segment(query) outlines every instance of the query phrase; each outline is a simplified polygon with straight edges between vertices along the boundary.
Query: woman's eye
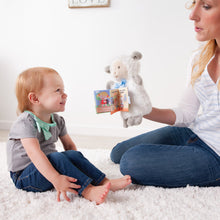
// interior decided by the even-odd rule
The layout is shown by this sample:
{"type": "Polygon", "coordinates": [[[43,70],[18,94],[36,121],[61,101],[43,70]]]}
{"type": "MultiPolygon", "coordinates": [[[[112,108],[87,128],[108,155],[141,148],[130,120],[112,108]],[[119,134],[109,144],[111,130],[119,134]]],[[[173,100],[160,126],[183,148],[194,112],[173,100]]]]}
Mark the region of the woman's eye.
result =
{"type": "Polygon", "coordinates": [[[193,1],[189,2],[189,6],[192,7],[196,4],[196,1],[195,0],[191,0],[193,1]]]}
{"type": "MultiPolygon", "coordinates": [[[[211,6],[205,3],[203,3],[202,6],[205,10],[209,10],[211,7],[211,6]]],[[[191,2],[191,7],[195,6],[196,2],[195,0],[191,2]]]]}
{"type": "Polygon", "coordinates": [[[207,10],[211,8],[212,7],[206,4],[205,5],[204,3],[203,8],[207,10]]]}

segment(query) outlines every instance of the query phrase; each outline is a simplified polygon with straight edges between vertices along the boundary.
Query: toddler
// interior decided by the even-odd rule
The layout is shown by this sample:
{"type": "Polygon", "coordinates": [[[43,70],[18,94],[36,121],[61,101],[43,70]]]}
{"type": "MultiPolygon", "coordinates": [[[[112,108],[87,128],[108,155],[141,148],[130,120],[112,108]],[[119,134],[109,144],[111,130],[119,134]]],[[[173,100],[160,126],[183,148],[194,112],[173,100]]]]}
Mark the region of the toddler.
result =
{"type": "Polygon", "coordinates": [[[95,204],[100,204],[104,202],[108,194],[109,190],[116,191],[124,188],[131,183],[131,179],[129,175],[116,179],[110,180],[106,178],[104,174],[86,159],[77,149],[74,143],[67,132],[64,119],[54,112],[64,112],[67,96],[64,91],[64,85],[61,77],[54,69],[42,67],[35,67],[25,71],[18,76],[16,84],[16,94],[18,102],[18,117],[11,129],[9,135],[9,139],[7,143],[7,152],[8,168],[12,179],[16,187],[25,191],[42,192],[55,188],[57,192],[57,199],[59,202],[61,193],[65,200],[71,201],[66,192],[70,192],[82,196],[88,200],[97,202],[95,204]],[[55,142],[60,138],[65,151],[59,153],[55,148],[55,142]]]}

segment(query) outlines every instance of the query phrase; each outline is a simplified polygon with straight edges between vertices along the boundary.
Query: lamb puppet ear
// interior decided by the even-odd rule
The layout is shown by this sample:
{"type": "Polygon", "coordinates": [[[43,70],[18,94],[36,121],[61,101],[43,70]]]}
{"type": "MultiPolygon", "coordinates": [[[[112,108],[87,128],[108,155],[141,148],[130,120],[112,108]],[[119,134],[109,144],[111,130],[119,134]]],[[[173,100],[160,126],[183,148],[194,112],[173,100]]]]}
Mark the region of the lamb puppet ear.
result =
{"type": "Polygon", "coordinates": [[[106,66],[105,68],[105,72],[110,73],[110,66],[106,66]]]}
{"type": "Polygon", "coordinates": [[[131,57],[135,60],[140,60],[142,58],[142,54],[140,52],[136,51],[132,53],[131,57]]]}

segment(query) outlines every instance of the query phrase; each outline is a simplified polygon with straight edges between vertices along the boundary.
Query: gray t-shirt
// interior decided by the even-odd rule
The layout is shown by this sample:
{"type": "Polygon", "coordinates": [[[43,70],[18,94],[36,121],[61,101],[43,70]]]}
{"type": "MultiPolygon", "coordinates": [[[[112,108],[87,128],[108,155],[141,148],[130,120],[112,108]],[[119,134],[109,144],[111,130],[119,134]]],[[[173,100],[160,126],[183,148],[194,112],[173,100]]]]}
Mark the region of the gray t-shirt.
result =
{"type": "Polygon", "coordinates": [[[39,142],[42,151],[47,155],[53,152],[57,151],[55,147],[55,142],[57,142],[58,138],[67,134],[64,118],[56,114],[53,114],[54,123],[55,121],[57,126],[50,127],[50,131],[52,136],[46,141],[42,130],[39,132],[35,121],[34,116],[27,112],[23,112],[17,119],[12,126],[9,135],[9,139],[7,143],[7,156],[8,170],[14,172],[22,170],[28,166],[31,162],[31,161],[21,143],[20,139],[25,138],[37,138],[39,142]]]}

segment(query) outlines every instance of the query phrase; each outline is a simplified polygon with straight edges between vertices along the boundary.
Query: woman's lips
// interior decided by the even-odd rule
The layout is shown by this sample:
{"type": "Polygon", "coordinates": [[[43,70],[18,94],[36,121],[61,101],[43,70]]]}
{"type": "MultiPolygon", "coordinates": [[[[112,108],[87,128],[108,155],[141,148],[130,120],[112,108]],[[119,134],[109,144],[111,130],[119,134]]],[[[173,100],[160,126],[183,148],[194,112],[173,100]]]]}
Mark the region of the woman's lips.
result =
{"type": "Polygon", "coordinates": [[[195,32],[199,32],[202,31],[202,28],[198,27],[195,27],[195,32]]]}

